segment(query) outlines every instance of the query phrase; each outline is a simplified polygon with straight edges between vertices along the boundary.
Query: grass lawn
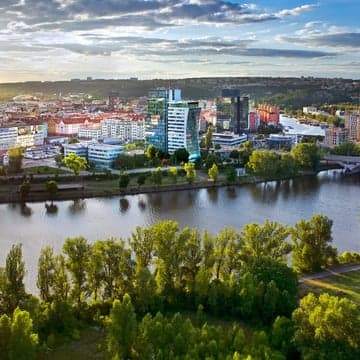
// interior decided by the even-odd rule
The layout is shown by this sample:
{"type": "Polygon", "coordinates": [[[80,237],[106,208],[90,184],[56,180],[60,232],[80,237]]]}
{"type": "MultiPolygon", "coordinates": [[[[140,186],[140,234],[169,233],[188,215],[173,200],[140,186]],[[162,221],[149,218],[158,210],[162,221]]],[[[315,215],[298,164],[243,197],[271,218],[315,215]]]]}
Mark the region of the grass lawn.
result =
{"type": "Polygon", "coordinates": [[[329,294],[342,297],[346,297],[360,305],[360,270],[347,273],[339,274],[320,279],[312,280],[307,280],[300,285],[300,292],[301,296],[305,295],[309,292],[313,292],[316,294],[320,294],[324,292],[328,292],[329,294]]]}
{"type": "Polygon", "coordinates": [[[67,174],[71,172],[62,169],[46,166],[37,166],[35,167],[25,168],[24,171],[25,174],[37,174],[50,175],[63,174],[67,174]]]}

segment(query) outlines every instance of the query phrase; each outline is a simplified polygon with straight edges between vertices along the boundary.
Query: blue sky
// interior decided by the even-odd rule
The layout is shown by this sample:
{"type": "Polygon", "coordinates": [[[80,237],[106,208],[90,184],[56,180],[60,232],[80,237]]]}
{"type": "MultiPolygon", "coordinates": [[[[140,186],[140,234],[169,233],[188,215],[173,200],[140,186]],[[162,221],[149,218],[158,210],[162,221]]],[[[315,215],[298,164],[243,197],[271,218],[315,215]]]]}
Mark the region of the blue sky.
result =
{"type": "Polygon", "coordinates": [[[160,78],[176,78],[210,76],[305,76],[360,78],[360,0],[276,1],[261,0],[247,2],[231,0],[120,0],[0,0],[0,82],[39,80],[63,80],[91,76],[95,78],[126,78],[135,76],[141,79],[160,78]]]}

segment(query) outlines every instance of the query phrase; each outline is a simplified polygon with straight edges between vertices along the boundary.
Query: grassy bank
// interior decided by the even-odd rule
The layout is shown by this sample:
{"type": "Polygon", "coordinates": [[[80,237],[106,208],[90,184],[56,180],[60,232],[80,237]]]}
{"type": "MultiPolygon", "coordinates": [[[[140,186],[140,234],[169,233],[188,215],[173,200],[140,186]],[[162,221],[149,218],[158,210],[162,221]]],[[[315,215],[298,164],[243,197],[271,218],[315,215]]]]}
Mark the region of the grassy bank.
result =
{"type": "Polygon", "coordinates": [[[338,273],[328,277],[319,279],[310,280],[306,280],[301,284],[300,289],[301,296],[303,296],[310,292],[317,294],[325,292],[335,296],[346,297],[360,305],[360,270],[341,274],[338,273]]]}

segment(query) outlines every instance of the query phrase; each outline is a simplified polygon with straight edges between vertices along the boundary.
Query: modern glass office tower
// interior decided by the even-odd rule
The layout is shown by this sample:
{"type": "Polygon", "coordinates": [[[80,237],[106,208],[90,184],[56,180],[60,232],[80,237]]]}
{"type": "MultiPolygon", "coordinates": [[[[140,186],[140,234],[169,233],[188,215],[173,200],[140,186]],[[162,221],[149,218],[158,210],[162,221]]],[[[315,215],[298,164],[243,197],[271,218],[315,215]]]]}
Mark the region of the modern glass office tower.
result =
{"type": "Polygon", "coordinates": [[[218,132],[227,131],[232,131],[238,134],[242,133],[248,126],[249,98],[245,96],[240,98],[240,93],[239,89],[222,89],[222,96],[217,98],[216,107],[217,105],[217,119],[216,124],[218,132]]]}
{"type": "Polygon", "coordinates": [[[167,152],[168,139],[167,135],[168,131],[167,119],[168,109],[168,103],[171,101],[181,101],[181,90],[175,89],[158,88],[149,92],[147,104],[147,113],[145,117],[145,142],[146,146],[152,144],[158,149],[167,152]]]}
{"type": "Polygon", "coordinates": [[[198,135],[198,131],[200,112],[199,103],[195,101],[179,101],[177,102],[170,102],[168,106],[168,151],[171,155],[176,149],[185,148],[189,153],[189,159],[195,159],[200,157],[200,152],[198,135]]]}

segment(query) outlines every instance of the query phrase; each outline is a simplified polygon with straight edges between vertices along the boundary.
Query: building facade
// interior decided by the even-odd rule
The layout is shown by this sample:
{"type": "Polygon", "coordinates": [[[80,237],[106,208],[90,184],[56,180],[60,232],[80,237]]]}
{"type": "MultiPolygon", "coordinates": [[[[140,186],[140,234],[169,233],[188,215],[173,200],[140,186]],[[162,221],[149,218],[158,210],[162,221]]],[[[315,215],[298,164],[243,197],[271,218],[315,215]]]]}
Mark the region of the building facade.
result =
{"type": "Polygon", "coordinates": [[[198,133],[200,110],[198,102],[184,101],[180,102],[173,102],[169,103],[168,110],[167,133],[167,138],[168,142],[167,147],[168,152],[171,154],[177,149],[181,148],[185,148],[189,153],[192,158],[200,155],[200,150],[199,146],[198,133]]]}
{"type": "Polygon", "coordinates": [[[216,105],[216,126],[219,132],[224,131],[231,131],[237,134],[244,132],[248,127],[249,100],[248,96],[240,97],[240,93],[239,89],[222,89],[222,96],[217,98],[216,105]]]}
{"type": "Polygon", "coordinates": [[[95,143],[88,146],[88,153],[87,157],[89,163],[94,163],[96,167],[102,167],[107,168],[111,167],[113,163],[120,154],[123,153],[123,146],[119,145],[111,145],[95,143]]]}
{"type": "Polygon", "coordinates": [[[168,140],[167,136],[168,132],[168,123],[167,119],[168,111],[168,103],[171,101],[181,101],[181,89],[173,89],[159,88],[149,92],[149,96],[147,102],[147,112],[145,118],[145,146],[152,144],[158,149],[167,152],[168,150],[168,140]]]}
{"type": "Polygon", "coordinates": [[[325,129],[325,137],[324,142],[325,146],[330,147],[338,146],[339,145],[345,142],[349,141],[349,130],[346,128],[332,127],[328,127],[330,128],[325,129]]]}
{"type": "Polygon", "coordinates": [[[345,128],[347,128],[349,132],[349,140],[352,141],[360,141],[360,112],[356,111],[353,111],[349,113],[346,113],[344,117],[345,121],[345,128]]]}
{"type": "Polygon", "coordinates": [[[119,138],[125,142],[132,142],[138,140],[144,140],[145,134],[145,122],[142,120],[135,121],[130,119],[123,118],[109,118],[101,122],[101,136],[104,138],[119,138]]]}

